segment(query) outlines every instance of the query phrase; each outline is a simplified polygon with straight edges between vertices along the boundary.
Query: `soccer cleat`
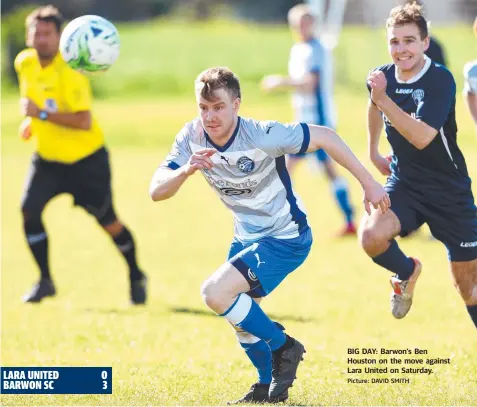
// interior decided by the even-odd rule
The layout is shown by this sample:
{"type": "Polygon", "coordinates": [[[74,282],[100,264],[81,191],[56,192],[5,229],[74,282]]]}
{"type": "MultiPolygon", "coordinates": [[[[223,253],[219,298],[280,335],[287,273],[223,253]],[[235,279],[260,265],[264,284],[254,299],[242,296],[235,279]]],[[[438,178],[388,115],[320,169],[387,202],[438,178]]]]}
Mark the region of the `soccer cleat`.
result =
{"type": "Polygon", "coordinates": [[[140,279],[130,281],[130,297],[132,305],[142,305],[146,303],[147,297],[147,277],[143,274],[140,279]]]}
{"type": "Polygon", "coordinates": [[[56,290],[53,283],[51,279],[41,278],[39,282],[35,284],[29,293],[23,296],[23,301],[30,303],[38,303],[44,298],[50,296],[56,296],[56,290]]]}
{"type": "Polygon", "coordinates": [[[338,234],[338,237],[355,236],[357,232],[356,228],[353,222],[349,222],[351,223],[347,223],[343,230],[338,234]]]}
{"type": "Polygon", "coordinates": [[[419,260],[413,258],[415,265],[413,272],[408,280],[400,280],[395,274],[390,280],[393,291],[391,295],[391,308],[392,314],[395,318],[400,319],[405,317],[409,311],[412,305],[413,294],[416,283],[422,269],[422,265],[419,260]]]}
{"type": "Polygon", "coordinates": [[[292,386],[293,382],[296,378],[296,374],[299,363],[303,360],[303,355],[306,351],[303,345],[299,341],[287,335],[286,344],[272,353],[272,381],[270,385],[269,396],[270,402],[279,402],[282,397],[287,396],[288,398],[288,388],[292,386]]]}
{"type": "Polygon", "coordinates": [[[241,398],[235,401],[229,402],[228,401],[227,405],[234,405],[248,403],[254,404],[261,403],[268,403],[273,402],[275,403],[282,402],[288,399],[288,393],[287,389],[276,401],[270,401],[268,393],[269,393],[270,384],[255,383],[251,387],[248,393],[241,398]]]}

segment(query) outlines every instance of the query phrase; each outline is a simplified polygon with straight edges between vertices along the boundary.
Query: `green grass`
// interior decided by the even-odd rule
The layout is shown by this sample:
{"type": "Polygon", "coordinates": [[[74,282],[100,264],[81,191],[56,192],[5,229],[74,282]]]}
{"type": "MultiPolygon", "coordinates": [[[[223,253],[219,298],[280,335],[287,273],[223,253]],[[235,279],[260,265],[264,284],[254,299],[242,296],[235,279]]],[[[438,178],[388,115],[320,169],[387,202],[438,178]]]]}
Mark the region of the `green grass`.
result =
{"type": "MultiPolygon", "coordinates": [[[[16,100],[9,96],[2,101],[2,187],[1,364],[8,366],[113,366],[113,395],[1,396],[1,405],[221,405],[241,395],[256,378],[228,323],[209,312],[200,297],[200,284],[223,262],[233,233],[232,218],[199,175],[188,181],[173,200],[152,204],[147,193],[150,176],[166,154],[176,132],[196,113],[192,94],[170,98],[150,92],[97,101],[94,109],[105,131],[112,153],[114,192],[118,212],[137,238],[139,260],[150,277],[150,303],[144,308],[129,308],[126,267],[109,239],[89,216],[72,205],[71,197],[63,196],[50,203],[44,215],[50,238],[52,271],[60,294],[36,307],[22,304],[21,297],[38,276],[23,237],[19,203],[32,145],[18,141],[16,131],[20,119],[16,100]]],[[[462,302],[452,286],[444,246],[427,238],[427,231],[401,242],[406,253],[418,256],[425,263],[411,314],[398,322],[389,313],[389,274],[375,266],[361,251],[355,239],[338,240],[333,237],[341,225],[341,217],[334,204],[325,178],[303,164],[295,175],[295,188],[307,207],[315,241],[309,260],[263,303],[264,310],[286,326],[289,333],[303,340],[308,352],[291,393],[289,405],[475,405],[477,373],[476,332],[462,302]],[[347,377],[367,378],[363,375],[347,375],[347,349],[357,347],[400,349],[426,348],[431,358],[451,358],[451,365],[436,366],[432,376],[408,375],[412,384],[347,384],[347,377]]],[[[224,50],[224,62],[248,78],[242,115],[263,119],[292,120],[287,96],[264,96],[253,90],[253,80],[270,71],[283,71],[289,39],[283,28],[269,27],[264,35],[243,31],[245,38],[260,38],[250,58],[224,50]]],[[[186,90],[199,68],[217,63],[218,48],[229,42],[240,47],[240,40],[232,36],[225,42],[214,43],[211,28],[200,39],[198,27],[177,29],[178,47],[171,47],[169,58],[151,55],[161,68],[154,80],[159,90],[165,71],[173,75],[186,90]],[[181,43],[187,39],[212,51],[197,62],[193,56],[175,67],[176,49],[197,51],[181,43]]],[[[337,99],[340,115],[340,133],[368,166],[364,117],[366,93],[339,85],[337,99]]],[[[379,59],[374,42],[358,50],[358,46],[374,39],[373,32],[351,29],[343,36],[350,41],[349,83],[364,83],[369,56],[379,59]]],[[[473,177],[477,177],[477,138],[469,116],[458,97],[459,139],[473,177]]],[[[460,27],[441,32],[461,45],[448,49],[458,81],[461,62],[472,59],[472,42],[460,27]]],[[[142,38],[148,27],[124,30],[124,48],[142,38]]],[[[103,86],[112,86],[122,81],[119,65],[101,79],[103,86]]],[[[348,176],[359,217],[361,192],[357,184],[348,176]]],[[[124,76],[124,83],[132,83],[149,64],[137,62],[137,74],[124,76]]],[[[142,61],[147,45],[137,49],[142,61]]],[[[223,28],[215,33],[220,40],[225,34],[223,28]]],[[[135,63],[125,57],[121,63],[135,63]]]]}

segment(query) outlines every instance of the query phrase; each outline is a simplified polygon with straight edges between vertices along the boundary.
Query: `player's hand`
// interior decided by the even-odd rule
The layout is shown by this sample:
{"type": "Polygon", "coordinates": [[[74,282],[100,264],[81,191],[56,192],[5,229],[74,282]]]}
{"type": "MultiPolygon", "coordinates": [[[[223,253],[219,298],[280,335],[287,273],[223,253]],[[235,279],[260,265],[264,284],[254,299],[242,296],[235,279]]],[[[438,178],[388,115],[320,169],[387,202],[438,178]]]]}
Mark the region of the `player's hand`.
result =
{"type": "Polygon", "coordinates": [[[185,174],[189,176],[193,174],[198,170],[202,170],[206,169],[210,170],[214,165],[210,157],[217,152],[216,150],[211,148],[206,148],[197,151],[191,156],[188,162],[185,166],[184,170],[185,174]]]}
{"type": "Polygon", "coordinates": [[[364,191],[364,198],[363,202],[365,207],[366,212],[370,215],[371,213],[371,206],[375,209],[380,211],[384,214],[391,205],[391,202],[388,194],[383,187],[383,186],[373,179],[372,181],[363,187],[364,191]]]}
{"type": "Polygon", "coordinates": [[[38,117],[39,113],[40,113],[40,109],[31,99],[27,98],[22,98],[20,101],[20,106],[21,114],[28,117],[38,117]]]}
{"type": "Polygon", "coordinates": [[[375,154],[371,156],[371,161],[380,172],[383,175],[387,176],[391,175],[390,165],[391,159],[391,157],[389,156],[384,157],[379,154],[375,154]]]}
{"type": "Polygon", "coordinates": [[[24,140],[28,140],[30,139],[32,135],[31,128],[31,119],[32,118],[28,117],[24,119],[20,125],[19,130],[19,134],[20,138],[24,140]]]}
{"type": "Polygon", "coordinates": [[[371,98],[373,102],[377,105],[386,95],[387,80],[383,72],[378,70],[373,72],[368,75],[367,82],[371,89],[371,98]]]}
{"type": "Polygon", "coordinates": [[[284,81],[284,77],[281,75],[268,75],[263,78],[261,82],[261,89],[266,92],[269,92],[275,90],[280,87],[283,86],[284,81]]]}

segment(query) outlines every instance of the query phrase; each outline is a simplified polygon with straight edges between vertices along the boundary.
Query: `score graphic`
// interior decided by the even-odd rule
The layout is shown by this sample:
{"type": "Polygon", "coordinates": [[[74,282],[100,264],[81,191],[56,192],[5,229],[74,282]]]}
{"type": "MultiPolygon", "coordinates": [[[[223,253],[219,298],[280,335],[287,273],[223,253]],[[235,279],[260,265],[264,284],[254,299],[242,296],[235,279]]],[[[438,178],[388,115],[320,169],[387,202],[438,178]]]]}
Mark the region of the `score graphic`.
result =
{"type": "Polygon", "coordinates": [[[112,394],[112,367],[0,367],[0,393],[5,394],[112,394]]]}

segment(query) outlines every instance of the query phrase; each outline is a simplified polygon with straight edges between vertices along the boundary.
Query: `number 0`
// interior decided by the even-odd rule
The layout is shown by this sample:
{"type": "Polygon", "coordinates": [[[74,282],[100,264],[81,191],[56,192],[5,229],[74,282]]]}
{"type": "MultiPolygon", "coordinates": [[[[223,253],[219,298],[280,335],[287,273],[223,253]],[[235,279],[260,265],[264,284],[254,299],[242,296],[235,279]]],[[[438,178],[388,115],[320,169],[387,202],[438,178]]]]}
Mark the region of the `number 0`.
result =
{"type": "Polygon", "coordinates": [[[102,380],[107,379],[107,371],[102,371],[101,376],[101,378],[104,379],[102,380]]]}

